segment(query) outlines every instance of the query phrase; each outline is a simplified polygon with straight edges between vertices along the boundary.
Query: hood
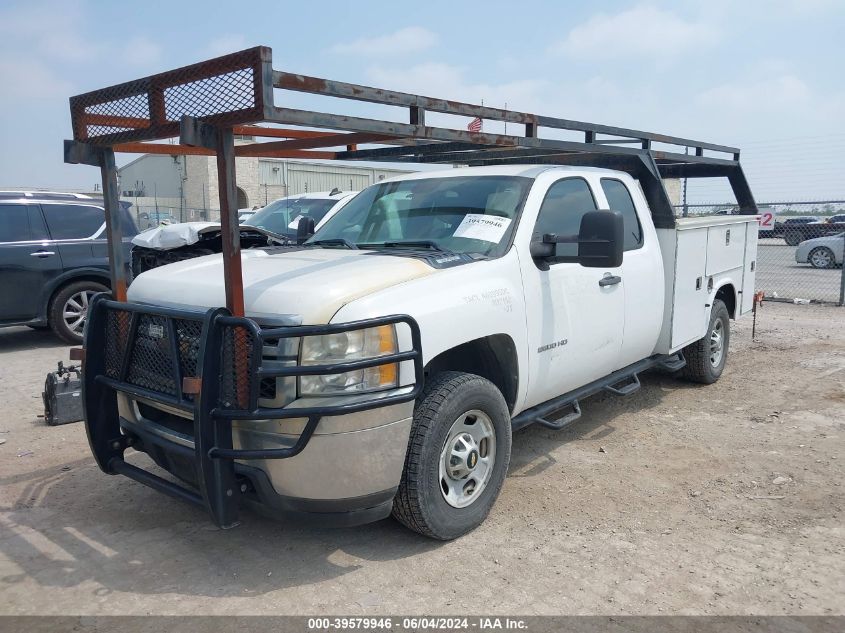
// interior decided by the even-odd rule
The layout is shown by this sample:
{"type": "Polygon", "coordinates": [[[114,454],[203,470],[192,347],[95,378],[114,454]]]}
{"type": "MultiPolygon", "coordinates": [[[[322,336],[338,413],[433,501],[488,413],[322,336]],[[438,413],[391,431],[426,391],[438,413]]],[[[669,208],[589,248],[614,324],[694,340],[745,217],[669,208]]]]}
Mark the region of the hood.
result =
{"type": "MultiPolygon", "coordinates": [[[[216,234],[220,232],[222,226],[218,223],[202,222],[187,222],[177,224],[163,225],[147,230],[134,236],[132,240],[133,245],[159,250],[168,250],[196,243],[206,234],[216,234]]],[[[276,242],[282,240],[276,235],[258,227],[241,225],[241,233],[255,233],[265,235],[270,238],[276,238],[276,242]]]]}
{"type": "MultiPolygon", "coordinates": [[[[308,324],[327,324],[334,314],[347,303],[366,295],[404,282],[434,274],[438,271],[419,259],[362,251],[335,249],[309,248],[277,251],[256,249],[241,251],[246,315],[259,319],[277,318],[308,324]]],[[[152,269],[138,276],[129,287],[128,298],[132,301],[179,308],[204,308],[225,306],[222,256],[218,254],[186,260],[152,269]]]]}

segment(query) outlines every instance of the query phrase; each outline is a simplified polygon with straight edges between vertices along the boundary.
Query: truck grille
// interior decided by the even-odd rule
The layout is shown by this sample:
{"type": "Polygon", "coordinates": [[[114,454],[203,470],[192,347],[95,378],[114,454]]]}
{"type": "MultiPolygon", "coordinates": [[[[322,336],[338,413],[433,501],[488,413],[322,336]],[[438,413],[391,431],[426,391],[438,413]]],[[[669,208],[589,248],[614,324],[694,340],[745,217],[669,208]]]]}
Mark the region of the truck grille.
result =
{"type": "Polygon", "coordinates": [[[124,380],[129,384],[169,396],[191,400],[194,395],[181,393],[181,378],[196,376],[198,371],[197,365],[203,324],[200,320],[179,319],[151,314],[136,314],[136,323],[132,332],[131,313],[119,310],[108,310],[106,328],[105,375],[118,381],[125,374],[124,380]]]}

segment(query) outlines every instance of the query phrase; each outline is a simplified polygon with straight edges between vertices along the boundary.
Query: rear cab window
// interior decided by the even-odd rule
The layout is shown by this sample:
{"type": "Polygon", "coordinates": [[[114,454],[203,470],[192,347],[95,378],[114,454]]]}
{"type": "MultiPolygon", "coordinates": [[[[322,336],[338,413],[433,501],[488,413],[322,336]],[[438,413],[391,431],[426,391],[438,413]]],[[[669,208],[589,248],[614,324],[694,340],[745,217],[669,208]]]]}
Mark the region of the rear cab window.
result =
{"type": "Polygon", "coordinates": [[[628,251],[640,248],[643,244],[643,233],[633,200],[627,187],[623,182],[615,179],[601,178],[601,185],[611,211],[619,212],[623,216],[624,236],[623,250],[628,251]]]}

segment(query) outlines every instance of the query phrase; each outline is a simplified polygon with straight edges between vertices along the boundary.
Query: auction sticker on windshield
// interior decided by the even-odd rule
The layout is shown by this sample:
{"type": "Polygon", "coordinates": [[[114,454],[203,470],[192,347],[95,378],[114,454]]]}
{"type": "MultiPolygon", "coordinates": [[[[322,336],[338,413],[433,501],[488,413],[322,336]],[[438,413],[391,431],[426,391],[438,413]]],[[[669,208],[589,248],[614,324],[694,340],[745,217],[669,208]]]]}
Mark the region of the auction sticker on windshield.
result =
{"type": "Polygon", "coordinates": [[[511,222],[510,218],[480,214],[467,214],[461,223],[454,232],[454,237],[460,237],[481,240],[493,243],[499,243],[506,232],[511,222]]]}

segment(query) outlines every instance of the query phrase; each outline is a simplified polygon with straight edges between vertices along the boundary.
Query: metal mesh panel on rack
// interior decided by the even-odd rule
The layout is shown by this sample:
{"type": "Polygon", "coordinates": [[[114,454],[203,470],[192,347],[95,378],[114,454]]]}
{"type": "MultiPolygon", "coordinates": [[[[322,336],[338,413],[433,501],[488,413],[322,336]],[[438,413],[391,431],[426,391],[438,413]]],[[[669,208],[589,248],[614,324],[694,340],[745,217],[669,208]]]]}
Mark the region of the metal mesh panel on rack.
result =
{"type": "MultiPolygon", "coordinates": [[[[842,265],[845,254],[845,200],[819,200],[810,202],[778,201],[758,204],[761,218],[760,222],[757,258],[756,289],[764,293],[766,300],[778,300],[799,303],[830,303],[845,304],[845,272],[842,265]]],[[[686,206],[688,216],[733,213],[737,207],[735,203],[701,203],[686,206]]],[[[679,216],[683,214],[683,207],[678,207],[679,216]]]]}
{"type": "Polygon", "coordinates": [[[244,51],[70,98],[74,139],[104,145],[178,136],[180,118],[185,115],[222,125],[244,124],[263,120],[267,100],[272,106],[270,51],[262,46],[244,51]]]}

